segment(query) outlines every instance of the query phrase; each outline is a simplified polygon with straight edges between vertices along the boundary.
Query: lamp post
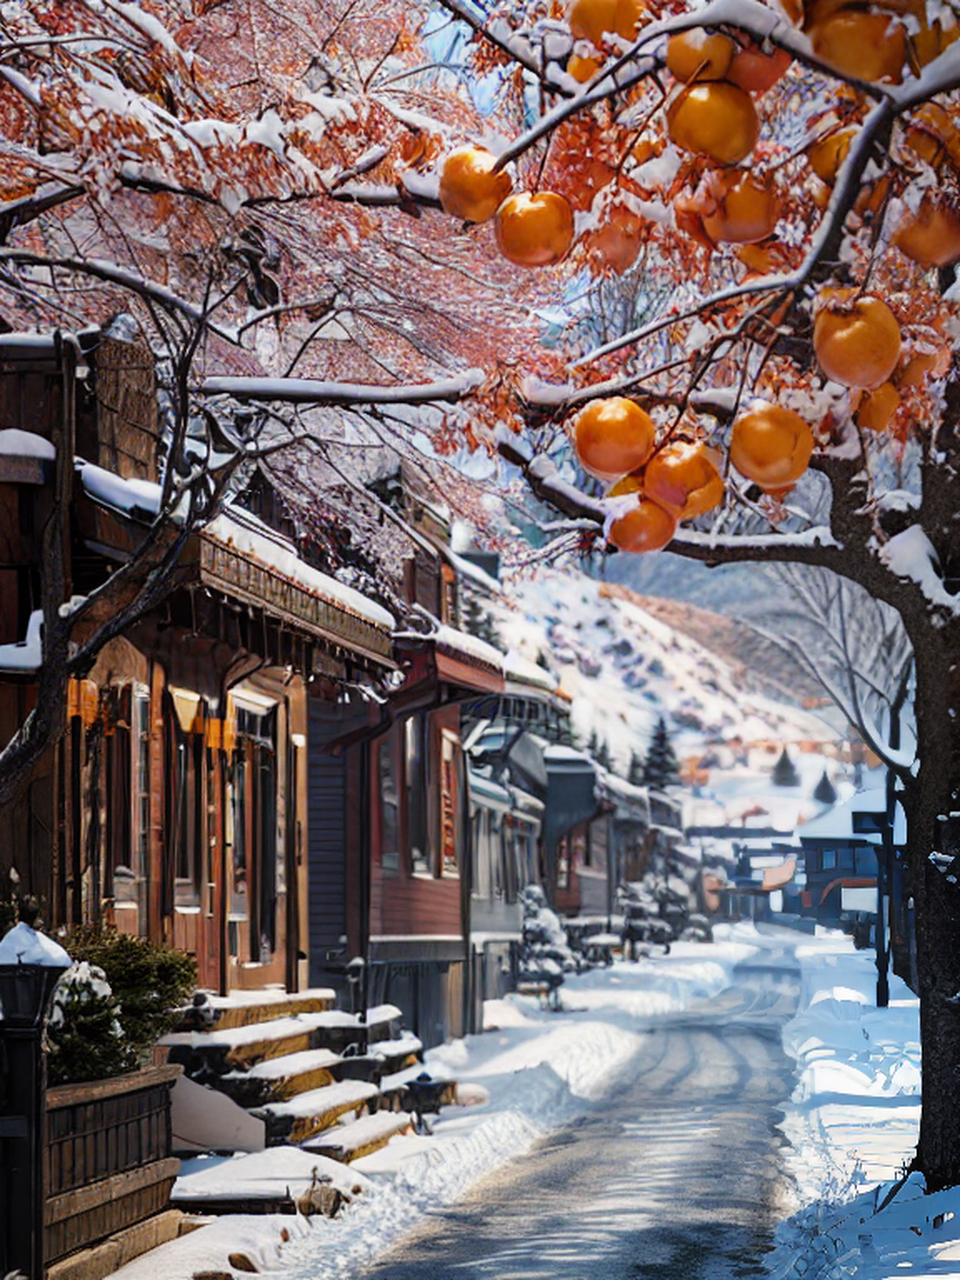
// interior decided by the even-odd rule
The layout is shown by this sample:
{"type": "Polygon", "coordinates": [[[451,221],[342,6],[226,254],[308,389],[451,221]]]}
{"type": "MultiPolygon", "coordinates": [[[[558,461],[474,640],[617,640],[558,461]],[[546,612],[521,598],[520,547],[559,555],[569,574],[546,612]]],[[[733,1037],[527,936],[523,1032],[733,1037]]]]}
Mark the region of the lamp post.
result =
{"type": "Polygon", "coordinates": [[[20,1273],[29,1280],[44,1280],[44,1192],[43,1159],[46,1074],[42,1040],[45,1019],[54,987],[71,962],[66,950],[22,920],[0,940],[0,1049],[2,1053],[0,1084],[0,1253],[3,1274],[20,1273]]]}

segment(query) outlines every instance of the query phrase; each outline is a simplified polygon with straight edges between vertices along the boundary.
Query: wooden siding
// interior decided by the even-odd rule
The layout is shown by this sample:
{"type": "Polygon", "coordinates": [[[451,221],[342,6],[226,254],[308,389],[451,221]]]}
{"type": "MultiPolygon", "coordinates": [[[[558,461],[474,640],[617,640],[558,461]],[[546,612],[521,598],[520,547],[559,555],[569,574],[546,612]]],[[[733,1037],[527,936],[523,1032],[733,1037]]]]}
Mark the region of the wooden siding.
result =
{"type": "Polygon", "coordinates": [[[180,1068],[165,1066],[107,1080],[53,1088],[48,1091],[44,1156],[46,1198],[45,1258],[49,1263],[76,1249],[86,1247],[169,1206],[169,1193],[180,1163],[171,1158],[170,1092],[180,1068]]]}
{"type": "Polygon", "coordinates": [[[308,789],[309,932],[312,982],[324,971],[327,951],[339,951],[343,946],[340,939],[347,932],[346,907],[347,822],[346,817],[346,758],[323,753],[322,746],[343,729],[338,723],[323,716],[323,702],[310,698],[308,789]]]}
{"type": "Polygon", "coordinates": [[[416,935],[462,936],[460,879],[451,877],[429,878],[402,874],[383,881],[381,887],[381,931],[383,936],[416,935]]]}

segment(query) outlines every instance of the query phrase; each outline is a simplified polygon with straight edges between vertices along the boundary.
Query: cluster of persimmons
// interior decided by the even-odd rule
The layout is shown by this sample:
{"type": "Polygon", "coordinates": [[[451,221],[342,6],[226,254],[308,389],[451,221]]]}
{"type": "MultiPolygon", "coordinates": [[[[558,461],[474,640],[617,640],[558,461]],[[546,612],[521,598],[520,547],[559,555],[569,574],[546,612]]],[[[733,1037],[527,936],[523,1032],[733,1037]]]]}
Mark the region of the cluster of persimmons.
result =
{"type": "MultiPolygon", "coordinates": [[[[783,210],[773,175],[743,167],[761,135],[756,99],[777,85],[792,63],[788,53],[771,45],[762,47],[742,32],[690,29],[670,36],[664,57],[674,85],[663,101],[663,133],[679,152],[696,158],[702,173],[695,191],[675,194],[672,215],[675,229],[711,249],[719,245],[758,246],[771,238],[783,210]]],[[[725,487],[723,456],[701,441],[658,435],[653,419],[635,400],[617,396],[594,400],[575,418],[573,433],[580,463],[588,473],[611,484],[607,538],[622,550],[657,550],[671,541],[679,522],[703,515],[722,503],[725,487]]],[[[851,407],[860,429],[884,432],[897,410],[903,389],[945,371],[946,349],[915,357],[902,345],[900,324],[887,302],[865,287],[821,288],[813,303],[813,350],[823,378],[851,389],[851,407]]],[[[898,83],[936,57],[960,34],[960,26],[929,19],[925,0],[893,0],[880,6],[842,0],[781,0],[783,16],[802,27],[821,63],[853,81],[898,83]]],[[[547,190],[516,192],[507,169],[482,147],[464,147],[450,153],[442,164],[439,194],[444,211],[472,223],[493,221],[498,250],[511,262],[526,268],[561,262],[576,241],[575,212],[565,195],[547,190]]],[[[891,243],[924,271],[960,260],[960,133],[945,109],[930,102],[914,114],[898,145],[945,180],[904,206],[891,243]]],[[[816,442],[812,428],[796,411],[768,400],[754,400],[732,421],[727,462],[766,494],[783,499],[807,468],[816,442]]],[[[565,15],[575,42],[565,70],[574,80],[586,83],[601,73],[608,55],[637,37],[645,20],[642,0],[570,0],[565,15]]],[[[822,183],[826,200],[861,126],[854,111],[828,117],[806,147],[808,166],[822,183]]],[[[618,252],[617,240],[639,216],[627,206],[622,226],[614,220],[603,243],[613,270],[633,265],[638,251],[618,252]]],[[[888,176],[863,184],[857,213],[882,212],[893,193],[888,176]]],[[[648,142],[633,145],[634,160],[653,154],[648,142]]]]}

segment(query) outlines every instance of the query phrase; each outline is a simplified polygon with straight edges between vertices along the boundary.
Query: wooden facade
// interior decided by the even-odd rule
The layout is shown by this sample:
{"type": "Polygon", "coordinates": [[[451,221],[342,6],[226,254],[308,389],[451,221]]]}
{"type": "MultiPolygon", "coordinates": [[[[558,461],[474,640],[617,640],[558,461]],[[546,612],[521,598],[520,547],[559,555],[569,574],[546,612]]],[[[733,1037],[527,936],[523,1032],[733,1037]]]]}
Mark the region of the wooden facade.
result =
{"type": "MultiPolygon", "coordinates": [[[[0,814],[0,884],[15,871],[21,891],[37,894],[49,925],[109,922],[124,931],[170,943],[197,957],[200,986],[216,991],[279,984],[296,991],[307,981],[309,926],[307,855],[307,686],[318,679],[332,698],[339,686],[392,668],[392,619],[301,561],[293,544],[238,504],[184,540],[171,586],[160,602],[100,649],[90,670],[69,682],[65,731],[40,762],[22,798],[0,814]]],[[[57,495],[69,511],[70,543],[65,549],[69,593],[89,595],[148,538],[163,542],[173,531],[153,528],[149,485],[157,480],[158,424],[152,366],[141,347],[107,336],[84,352],[60,338],[17,338],[0,338],[0,729],[6,743],[31,709],[37,678],[21,640],[37,625],[44,566],[39,533],[57,495]],[[86,360],[87,379],[73,383],[75,365],[86,360]],[[80,448],[89,461],[72,465],[80,448]]]]}

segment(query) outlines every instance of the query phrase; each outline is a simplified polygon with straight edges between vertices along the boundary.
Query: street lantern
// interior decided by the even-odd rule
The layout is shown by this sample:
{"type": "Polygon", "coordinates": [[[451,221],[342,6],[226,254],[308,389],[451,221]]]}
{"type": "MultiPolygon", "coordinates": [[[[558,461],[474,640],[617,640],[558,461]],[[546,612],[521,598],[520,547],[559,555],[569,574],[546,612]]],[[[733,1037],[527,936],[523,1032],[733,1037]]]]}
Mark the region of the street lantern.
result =
{"type": "Polygon", "coordinates": [[[23,921],[9,930],[0,943],[0,1035],[3,1054],[0,1081],[0,1139],[4,1151],[0,1167],[0,1270],[4,1274],[19,1272],[29,1280],[44,1280],[44,1212],[43,1155],[46,1075],[42,1041],[44,1025],[53,991],[61,975],[70,967],[71,959],[62,947],[23,921]]]}

